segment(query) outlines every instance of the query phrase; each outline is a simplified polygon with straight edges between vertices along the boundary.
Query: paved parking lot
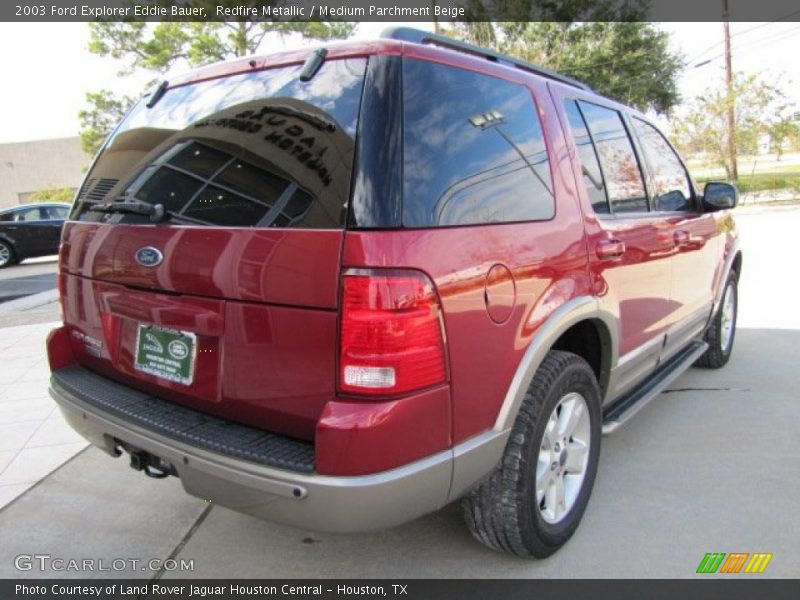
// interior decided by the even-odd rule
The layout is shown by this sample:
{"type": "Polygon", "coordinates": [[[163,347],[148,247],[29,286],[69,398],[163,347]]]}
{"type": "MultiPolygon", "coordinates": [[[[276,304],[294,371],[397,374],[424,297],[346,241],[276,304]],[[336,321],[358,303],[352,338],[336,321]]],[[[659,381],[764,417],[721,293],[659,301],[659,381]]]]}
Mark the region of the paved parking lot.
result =
{"type": "Polygon", "coordinates": [[[11,296],[15,296],[27,293],[34,293],[56,288],[57,255],[25,260],[21,263],[0,269],[0,302],[11,296]],[[38,286],[35,282],[40,282],[38,286]]]}
{"type": "MultiPolygon", "coordinates": [[[[545,561],[526,561],[491,552],[472,540],[461,521],[457,504],[402,527],[378,533],[348,536],[323,534],[279,526],[250,518],[184,495],[177,479],[150,480],[94,449],[82,450],[0,511],[0,577],[41,576],[39,571],[19,572],[14,567],[15,555],[44,553],[63,558],[142,559],[174,557],[193,560],[193,572],[166,573],[164,577],[623,577],[691,577],[706,552],[770,552],[775,554],[764,576],[798,578],[800,549],[800,405],[795,378],[800,340],[800,313],[795,306],[800,290],[791,249],[800,221],[800,207],[743,210],[739,217],[746,246],[741,293],[740,327],[731,364],[721,371],[690,370],[619,432],[604,439],[598,480],[582,525],[564,549],[545,561]]],[[[23,388],[40,399],[46,384],[41,367],[25,381],[18,380],[0,390],[0,409],[21,399],[18,392],[23,388]]],[[[14,351],[4,348],[0,378],[14,351]]],[[[96,576],[149,575],[137,570],[96,576]]],[[[47,326],[31,331],[31,336],[42,336],[47,326]]],[[[84,576],[93,574],[66,572],[58,575],[84,576]]]]}
{"type": "Polygon", "coordinates": [[[27,260],[20,264],[15,265],[0,270],[0,329],[15,326],[51,322],[59,318],[58,305],[52,301],[56,293],[57,255],[27,260]]]}

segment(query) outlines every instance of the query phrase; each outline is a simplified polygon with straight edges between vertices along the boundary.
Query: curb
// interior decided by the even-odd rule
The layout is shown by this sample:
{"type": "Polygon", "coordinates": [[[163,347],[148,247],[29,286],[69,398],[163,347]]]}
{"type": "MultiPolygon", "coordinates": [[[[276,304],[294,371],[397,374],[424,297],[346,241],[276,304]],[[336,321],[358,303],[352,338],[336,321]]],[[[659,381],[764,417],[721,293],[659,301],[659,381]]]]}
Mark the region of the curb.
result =
{"type": "Polygon", "coordinates": [[[0,304],[0,315],[3,315],[18,311],[24,311],[58,301],[58,289],[47,290],[47,291],[34,294],[0,304]]]}

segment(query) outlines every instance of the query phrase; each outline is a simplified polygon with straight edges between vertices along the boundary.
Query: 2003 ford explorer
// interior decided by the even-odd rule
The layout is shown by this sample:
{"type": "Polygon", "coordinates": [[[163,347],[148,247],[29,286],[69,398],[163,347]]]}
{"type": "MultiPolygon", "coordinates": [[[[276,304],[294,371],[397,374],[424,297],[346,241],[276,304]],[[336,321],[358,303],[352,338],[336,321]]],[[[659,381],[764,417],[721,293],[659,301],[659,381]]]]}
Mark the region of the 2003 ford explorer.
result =
{"type": "Polygon", "coordinates": [[[733,349],[741,257],[732,212],[738,192],[725,183],[709,183],[701,193],[670,143],[646,117],[554,72],[436,35],[397,27],[375,42],[346,44],[211,65],[160,86],[133,108],[109,137],[79,191],[62,239],[59,280],[64,324],[48,337],[52,394],[73,427],[114,457],[127,452],[132,466],[154,477],[177,475],[188,493],[259,517],[318,530],[353,531],[395,526],[462,498],[467,526],[481,543],[519,555],[543,557],[555,552],[575,531],[587,504],[596,474],[602,433],[615,430],[689,366],[722,367],[733,349]]]}

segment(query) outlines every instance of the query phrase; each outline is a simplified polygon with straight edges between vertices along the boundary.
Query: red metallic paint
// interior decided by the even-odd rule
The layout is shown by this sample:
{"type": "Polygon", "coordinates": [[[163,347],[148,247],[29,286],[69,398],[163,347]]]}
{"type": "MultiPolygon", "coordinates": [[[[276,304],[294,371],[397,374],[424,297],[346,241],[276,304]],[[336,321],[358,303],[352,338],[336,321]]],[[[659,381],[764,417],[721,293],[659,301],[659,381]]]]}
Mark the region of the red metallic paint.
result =
{"type": "MultiPolygon", "coordinates": [[[[63,271],[97,280],[111,280],[135,296],[121,301],[137,308],[126,310],[107,297],[113,291],[82,278],[70,283],[68,323],[80,324],[89,336],[104,337],[98,311],[105,310],[121,320],[119,357],[94,357],[78,349],[79,359],[111,376],[220,416],[309,439],[322,432],[329,439],[349,439],[361,414],[364,423],[373,423],[375,404],[349,402],[347,436],[335,436],[325,416],[325,404],[334,401],[336,321],[339,248],[344,237],[343,267],[414,267],[427,273],[435,282],[443,304],[453,396],[460,400],[447,410],[448,430],[429,437],[424,427],[418,433],[438,442],[418,445],[434,452],[490,428],[523,353],[539,326],[557,305],[550,301],[533,312],[545,291],[564,279],[557,289],[575,296],[590,292],[583,228],[562,131],[547,104],[550,100],[543,82],[519,70],[436,49],[385,42],[347,47],[342,54],[399,53],[480,71],[527,85],[537,102],[549,151],[557,206],[555,218],[544,222],[388,232],[353,232],[149,226],[113,226],[70,222],[64,231],[63,271]],[[157,380],[132,368],[135,325],[142,321],[196,332],[201,344],[196,381],[189,387],[157,380]],[[132,260],[137,249],[148,245],[160,248],[167,258],[156,268],[141,267],[132,260]],[[501,264],[512,276],[488,277],[490,268],[501,264]],[[486,304],[487,292],[497,314],[493,322],[486,304]],[[131,289],[169,291],[165,295],[131,289]]],[[[422,423],[442,416],[439,407],[425,414],[411,399],[377,398],[376,403],[397,407],[384,413],[380,431],[416,437],[406,426],[392,425],[395,416],[401,424],[405,400],[422,423]]],[[[372,468],[387,469],[404,463],[410,452],[396,445],[373,450],[372,468]]],[[[234,64],[201,71],[180,84],[242,70],[234,64]]],[[[320,468],[337,473],[352,469],[344,459],[325,458],[320,468]]],[[[283,55],[270,60],[270,66],[301,61],[303,53],[283,55]]]]}
{"type": "MultiPolygon", "coordinates": [[[[589,251],[589,267],[594,287],[594,294],[601,298],[606,309],[616,313],[619,323],[619,352],[621,356],[663,336],[669,329],[678,326],[694,313],[705,310],[711,300],[715,268],[722,264],[715,214],[691,212],[673,215],[654,212],[634,215],[602,216],[595,215],[584,187],[579,185],[579,198],[586,225],[586,235],[589,251]],[[624,243],[623,256],[602,258],[596,250],[609,241],[624,243]],[[686,233],[688,240],[681,245],[679,233],[686,233]]],[[[563,124],[568,122],[563,110],[564,99],[582,99],[631,113],[631,109],[563,85],[551,83],[549,87],[555,113],[563,124]]],[[[575,158],[572,169],[575,181],[583,182],[580,163],[575,158]]],[[[571,139],[568,143],[569,152],[576,157],[571,139]]]]}
{"type": "Polygon", "coordinates": [[[448,350],[453,404],[453,442],[458,443],[491,427],[522,356],[539,326],[558,305],[550,303],[536,311],[535,324],[530,321],[545,291],[559,281],[570,281],[560,291],[569,290],[571,297],[561,297],[565,302],[574,297],[591,293],[582,218],[574,188],[574,180],[562,130],[551,108],[545,84],[535,77],[519,70],[428,47],[405,46],[403,50],[406,55],[487,73],[526,85],[534,95],[543,125],[557,202],[555,218],[548,221],[421,230],[347,232],[345,240],[342,268],[393,267],[413,267],[424,271],[434,281],[442,302],[448,350]],[[513,274],[516,300],[506,321],[499,325],[490,318],[485,296],[487,274],[494,264],[503,264],[513,274]]]}
{"type": "Polygon", "coordinates": [[[398,399],[379,402],[368,402],[349,401],[345,398],[327,404],[319,419],[315,440],[316,468],[319,473],[342,475],[360,475],[379,472],[426,457],[451,446],[450,431],[450,394],[447,385],[438,387],[398,399]]]}
{"type": "Polygon", "coordinates": [[[149,290],[160,290],[172,293],[298,306],[332,309],[337,307],[339,253],[344,232],[331,230],[305,230],[195,227],[166,225],[113,225],[79,222],[67,222],[62,238],[61,263],[62,272],[149,290]],[[134,261],[136,251],[145,246],[154,246],[164,254],[165,262],[155,267],[144,267],[134,261]]]}
{"type": "Polygon", "coordinates": [[[489,270],[486,278],[484,295],[488,313],[491,319],[497,324],[504,324],[511,315],[516,301],[516,289],[513,274],[505,265],[495,264],[489,270]]]}
{"type": "Polygon", "coordinates": [[[75,359],[69,339],[69,332],[67,328],[62,326],[52,330],[48,335],[46,343],[49,365],[52,372],[75,363],[75,359]]]}
{"type": "MultiPolygon", "coordinates": [[[[301,64],[308,58],[309,49],[303,49],[272,54],[268,56],[254,57],[247,57],[209,65],[175,77],[171,79],[169,89],[196,82],[269,68],[281,67],[296,64],[301,64]]],[[[343,58],[365,57],[377,54],[396,55],[401,54],[404,45],[400,42],[391,40],[376,41],[348,42],[344,44],[331,43],[325,46],[329,53],[325,57],[329,60],[343,58]]]]}
{"type": "MultiPolygon", "coordinates": [[[[399,231],[337,231],[218,229],[158,225],[116,226],[69,222],[65,228],[61,256],[66,326],[50,336],[50,362],[54,369],[70,363],[72,350],[76,361],[123,383],[214,415],[315,441],[317,472],[333,475],[361,475],[393,468],[445,449],[491,427],[522,356],[540,327],[556,309],[577,296],[597,295],[622,318],[621,353],[666,330],[685,307],[701,300],[709,290],[682,281],[671,296],[670,271],[673,257],[708,252],[703,260],[719,274],[721,246],[712,238],[725,230],[720,218],[693,216],[667,222],[658,218],[599,220],[593,213],[584,192],[572,146],[559,122],[565,86],[549,85],[536,76],[514,68],[439,49],[388,41],[331,46],[329,57],[400,54],[477,71],[526,85],[531,91],[542,119],[556,198],[556,213],[552,221],[399,231]],[[442,303],[450,383],[407,396],[367,398],[335,396],[339,273],[346,268],[420,269],[433,280],[442,303]],[[140,321],[196,332],[200,345],[196,380],[189,387],[160,380],[132,369],[135,328],[140,321]],[[156,268],[141,267],[132,259],[137,249],[149,245],[162,249],[167,260],[156,268]],[[605,239],[625,242],[623,257],[599,260],[594,248],[605,239]],[[675,250],[676,230],[687,231],[692,243],[675,250]],[[103,341],[98,357],[88,350],[86,338],[103,341]]],[[[174,86],[255,69],[303,62],[307,50],[269,57],[210,66],[173,81],[174,86]]],[[[733,236],[727,233],[726,252],[733,236]]]]}
{"type": "Polygon", "coordinates": [[[78,361],[111,377],[190,407],[233,420],[312,440],[317,419],[326,402],[335,398],[336,313],[332,311],[261,305],[201,297],[168,295],[72,276],[66,276],[66,321],[81,337],[73,336],[71,340],[78,361]],[[170,382],[136,370],[133,366],[137,327],[140,322],[196,333],[198,346],[194,381],[189,385],[170,382]],[[103,343],[98,357],[95,344],[86,344],[84,336],[103,343]]]}

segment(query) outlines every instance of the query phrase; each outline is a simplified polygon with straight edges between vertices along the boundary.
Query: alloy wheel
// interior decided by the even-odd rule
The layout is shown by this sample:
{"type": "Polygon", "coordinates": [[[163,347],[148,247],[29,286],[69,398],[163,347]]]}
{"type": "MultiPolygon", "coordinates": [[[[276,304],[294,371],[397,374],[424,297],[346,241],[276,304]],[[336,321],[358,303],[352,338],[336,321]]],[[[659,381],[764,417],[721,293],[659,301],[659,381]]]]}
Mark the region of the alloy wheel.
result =
{"type": "Polygon", "coordinates": [[[541,516],[547,523],[554,524],[563,520],[573,507],[580,492],[586,473],[591,442],[591,428],[589,411],[583,396],[575,391],[563,396],[548,419],[539,452],[535,475],[536,501],[541,516]]]}
{"type": "Polygon", "coordinates": [[[735,323],[736,311],[736,295],[733,283],[729,283],[726,288],[722,305],[720,336],[720,344],[722,352],[726,354],[729,352],[732,342],[735,323]]]}

